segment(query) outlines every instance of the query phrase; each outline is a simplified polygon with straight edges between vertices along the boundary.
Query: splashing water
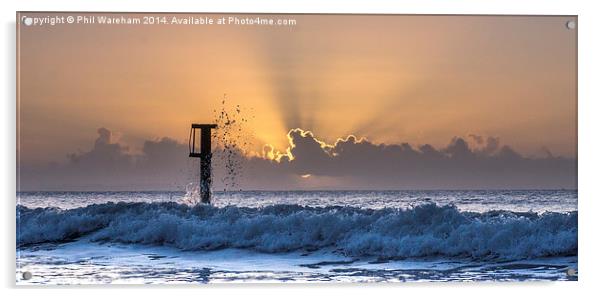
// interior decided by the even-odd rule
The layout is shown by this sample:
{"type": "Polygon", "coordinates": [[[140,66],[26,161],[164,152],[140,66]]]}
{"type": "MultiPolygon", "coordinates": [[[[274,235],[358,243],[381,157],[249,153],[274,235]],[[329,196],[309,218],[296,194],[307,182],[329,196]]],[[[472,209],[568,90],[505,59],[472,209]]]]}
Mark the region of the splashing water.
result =
{"type": "MultiPolygon", "coordinates": [[[[238,192],[242,190],[239,181],[243,173],[243,164],[245,152],[251,143],[252,133],[246,131],[245,126],[248,122],[247,118],[243,116],[244,112],[240,105],[229,107],[226,101],[227,97],[224,95],[220,108],[214,110],[214,118],[213,122],[219,127],[212,132],[212,141],[215,145],[212,151],[212,173],[213,187],[210,189],[212,193],[212,199],[211,203],[214,204],[216,197],[213,193],[213,190],[218,187],[226,193],[231,192],[238,192]]],[[[200,175],[196,173],[191,175],[194,179],[188,181],[185,189],[186,193],[180,200],[180,203],[192,206],[201,204],[200,190],[198,182],[200,175]]],[[[189,172],[197,172],[198,165],[198,161],[194,160],[190,165],[189,172]]]]}
{"type": "Polygon", "coordinates": [[[191,206],[200,205],[201,203],[200,190],[199,192],[200,187],[199,187],[198,183],[188,183],[186,186],[186,191],[185,195],[181,198],[179,202],[186,205],[191,206]]]}
{"type": "Polygon", "coordinates": [[[225,94],[222,100],[220,109],[214,110],[214,121],[218,126],[213,136],[216,146],[213,153],[214,167],[223,169],[219,171],[214,170],[213,172],[221,172],[219,179],[224,192],[237,191],[241,191],[240,184],[240,179],[244,172],[243,164],[245,152],[250,144],[252,135],[249,131],[246,131],[245,126],[248,122],[248,118],[244,116],[243,108],[238,104],[230,108],[226,101],[227,98],[225,94]]]}

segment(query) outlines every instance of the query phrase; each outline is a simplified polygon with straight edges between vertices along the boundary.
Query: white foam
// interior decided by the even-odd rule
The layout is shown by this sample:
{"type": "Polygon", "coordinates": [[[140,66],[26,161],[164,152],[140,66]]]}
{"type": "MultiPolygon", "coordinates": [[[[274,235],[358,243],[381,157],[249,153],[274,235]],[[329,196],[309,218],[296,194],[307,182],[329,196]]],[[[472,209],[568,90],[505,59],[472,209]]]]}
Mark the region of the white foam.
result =
{"type": "Polygon", "coordinates": [[[166,246],[189,251],[234,248],[269,253],[329,249],[346,256],[392,258],[441,256],[480,259],[517,259],[556,256],[577,255],[577,213],[519,213],[500,211],[481,213],[461,212],[453,206],[441,206],[426,204],[407,209],[389,209],[373,210],[348,207],[306,207],[290,205],[279,205],[256,208],[196,206],[192,207],[175,203],[108,203],[67,210],[17,207],[17,245],[22,246],[50,242],[63,242],[87,236],[93,241],[166,246]]]}

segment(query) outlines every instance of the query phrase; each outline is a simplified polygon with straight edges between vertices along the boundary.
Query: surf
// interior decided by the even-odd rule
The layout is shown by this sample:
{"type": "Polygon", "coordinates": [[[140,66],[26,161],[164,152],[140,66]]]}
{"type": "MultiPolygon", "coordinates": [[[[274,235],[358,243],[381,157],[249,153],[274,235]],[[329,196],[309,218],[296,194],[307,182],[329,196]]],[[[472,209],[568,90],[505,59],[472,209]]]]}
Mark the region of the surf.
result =
{"type": "Polygon", "coordinates": [[[107,242],[171,247],[187,251],[209,251],[232,248],[267,253],[279,253],[299,251],[331,250],[344,256],[389,259],[436,257],[465,258],[480,260],[494,259],[511,260],[577,255],[577,212],[549,212],[543,213],[500,211],[480,213],[461,211],[454,205],[423,204],[407,208],[366,209],[344,206],[313,207],[294,205],[275,205],[255,208],[230,206],[218,207],[207,205],[190,206],[173,202],[149,203],[114,203],[110,202],[71,209],[17,207],[17,248],[24,248],[40,244],[76,241],[85,238],[93,242],[107,242]]]}

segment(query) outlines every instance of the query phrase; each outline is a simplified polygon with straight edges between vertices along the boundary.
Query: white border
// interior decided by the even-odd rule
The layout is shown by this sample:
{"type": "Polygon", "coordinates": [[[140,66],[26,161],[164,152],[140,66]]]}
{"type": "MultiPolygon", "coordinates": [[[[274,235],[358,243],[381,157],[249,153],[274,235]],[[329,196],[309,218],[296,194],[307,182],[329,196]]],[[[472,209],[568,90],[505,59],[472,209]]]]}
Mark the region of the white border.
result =
{"type": "MultiPolygon", "coordinates": [[[[225,294],[275,296],[291,295],[304,296],[311,294],[363,295],[376,293],[381,294],[435,294],[446,297],[450,295],[475,296],[507,296],[511,294],[549,296],[577,296],[600,287],[602,281],[598,281],[600,258],[600,226],[602,192],[600,185],[601,151],[600,132],[597,128],[602,127],[600,103],[602,99],[600,76],[602,48],[600,40],[602,12],[595,1],[521,0],[455,0],[451,1],[423,0],[402,1],[372,0],[359,1],[355,0],[337,1],[318,0],[292,1],[247,1],[241,0],[203,1],[170,0],[153,3],[146,1],[91,0],[76,2],[64,0],[45,1],[41,0],[2,1],[1,17],[2,21],[2,64],[4,68],[0,73],[3,92],[1,124],[2,140],[0,162],[4,169],[1,174],[3,232],[1,281],[4,293],[22,296],[73,296],[83,294],[103,297],[107,294],[122,293],[136,294],[141,293],[151,296],[162,296],[166,294],[189,295],[209,294],[221,295],[225,294]],[[15,183],[15,11],[121,11],[200,12],[347,13],[496,14],[541,14],[578,15],[579,45],[579,156],[579,282],[527,283],[428,284],[392,284],[364,285],[360,284],[294,285],[214,285],[197,287],[165,286],[152,286],[106,287],[110,290],[68,290],[55,288],[28,290],[14,287],[15,223],[14,219],[15,183]]],[[[99,286],[82,288],[104,288],[99,286]]]]}

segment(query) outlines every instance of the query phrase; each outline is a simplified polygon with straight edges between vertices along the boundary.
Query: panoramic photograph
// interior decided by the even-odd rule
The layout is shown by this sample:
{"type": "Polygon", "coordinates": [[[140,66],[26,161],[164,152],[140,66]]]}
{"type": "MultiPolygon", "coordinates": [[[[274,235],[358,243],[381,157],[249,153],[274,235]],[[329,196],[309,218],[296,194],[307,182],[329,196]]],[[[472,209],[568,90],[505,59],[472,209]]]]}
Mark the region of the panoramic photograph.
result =
{"type": "Polygon", "coordinates": [[[16,285],[95,284],[315,283],[494,281],[578,281],[577,103],[577,16],[479,15],[266,14],[18,12],[17,19],[16,285]]]}

